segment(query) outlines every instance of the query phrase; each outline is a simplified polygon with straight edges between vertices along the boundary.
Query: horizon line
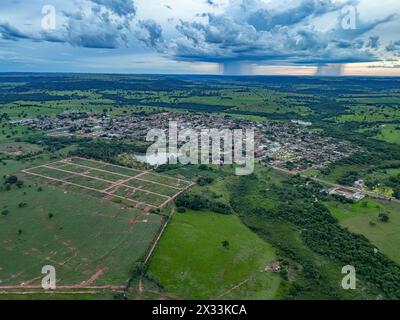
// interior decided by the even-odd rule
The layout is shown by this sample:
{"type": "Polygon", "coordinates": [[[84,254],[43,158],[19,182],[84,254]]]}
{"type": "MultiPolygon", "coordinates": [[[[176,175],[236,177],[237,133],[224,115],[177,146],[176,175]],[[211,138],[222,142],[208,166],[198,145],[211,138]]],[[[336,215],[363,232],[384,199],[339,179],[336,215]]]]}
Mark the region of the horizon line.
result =
{"type": "Polygon", "coordinates": [[[371,74],[361,75],[321,75],[299,74],[289,74],[285,75],[281,74],[240,74],[236,75],[218,74],[214,74],[183,73],[127,73],[105,72],[77,72],[55,71],[0,71],[0,75],[7,74],[57,74],[94,75],[109,75],[142,76],[196,76],[200,77],[204,76],[213,77],[255,77],[253,78],[262,77],[288,77],[311,78],[362,78],[366,77],[375,78],[400,78],[400,75],[375,75],[371,74]]]}

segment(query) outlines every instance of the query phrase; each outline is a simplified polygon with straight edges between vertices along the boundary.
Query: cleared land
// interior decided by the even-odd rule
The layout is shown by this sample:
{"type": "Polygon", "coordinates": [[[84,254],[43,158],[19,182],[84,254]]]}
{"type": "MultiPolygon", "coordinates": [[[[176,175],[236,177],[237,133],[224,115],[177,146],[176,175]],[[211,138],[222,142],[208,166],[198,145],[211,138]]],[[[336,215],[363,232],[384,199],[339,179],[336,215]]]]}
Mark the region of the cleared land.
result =
{"type": "Polygon", "coordinates": [[[32,152],[38,152],[42,150],[39,146],[27,143],[19,142],[4,142],[0,143],[0,154],[2,154],[14,156],[23,155],[32,152]]]}
{"type": "Polygon", "coordinates": [[[130,277],[134,264],[145,256],[163,222],[162,216],[144,212],[118,205],[112,202],[73,192],[68,192],[55,188],[44,187],[40,189],[32,183],[31,187],[26,186],[22,188],[0,193],[0,205],[7,214],[0,214],[0,294],[12,294],[25,295],[39,293],[43,294],[40,284],[43,276],[41,272],[43,265],[53,265],[57,270],[57,294],[67,293],[80,294],[99,294],[105,291],[111,292],[122,290],[130,277]]]}
{"type": "Polygon", "coordinates": [[[153,209],[161,209],[165,206],[182,192],[192,185],[190,181],[164,175],[148,171],[144,171],[110,164],[99,161],[75,157],[23,170],[22,172],[44,179],[62,186],[69,186],[74,188],[88,191],[92,194],[105,197],[116,202],[122,202],[138,209],[146,210],[153,209]]]}
{"type": "Polygon", "coordinates": [[[164,216],[150,212],[149,209],[162,209],[178,195],[192,185],[190,181],[147,171],[128,168],[98,161],[75,157],[36,166],[19,171],[25,174],[23,188],[12,187],[9,191],[0,193],[0,203],[1,208],[0,224],[0,296],[29,297],[44,294],[41,285],[43,265],[51,265],[56,268],[57,278],[56,297],[111,295],[117,292],[122,292],[126,286],[136,262],[142,261],[146,257],[165,221],[164,216]]]}
{"type": "Polygon", "coordinates": [[[276,259],[274,249],[243,225],[236,215],[222,215],[210,212],[201,212],[189,211],[175,214],[172,221],[168,226],[150,262],[149,273],[165,290],[167,296],[172,298],[176,297],[190,299],[269,299],[274,298],[281,281],[279,275],[265,270],[266,266],[276,259]],[[229,246],[225,247],[221,244],[225,240],[229,242],[229,246]]]}
{"type": "Polygon", "coordinates": [[[394,261],[400,264],[400,253],[399,249],[400,243],[400,235],[398,231],[400,227],[400,212],[399,205],[392,203],[382,203],[368,198],[357,203],[349,204],[329,203],[328,206],[332,214],[339,220],[341,225],[347,228],[352,232],[363,235],[367,238],[384,254],[394,261]],[[381,213],[389,215],[389,222],[382,222],[378,219],[381,213]]]}

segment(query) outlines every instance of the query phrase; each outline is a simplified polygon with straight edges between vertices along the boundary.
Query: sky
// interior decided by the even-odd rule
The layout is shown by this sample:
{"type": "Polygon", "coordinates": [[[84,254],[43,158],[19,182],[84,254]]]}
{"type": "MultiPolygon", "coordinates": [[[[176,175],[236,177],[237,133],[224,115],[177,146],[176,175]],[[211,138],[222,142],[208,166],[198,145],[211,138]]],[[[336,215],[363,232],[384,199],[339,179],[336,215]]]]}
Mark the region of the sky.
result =
{"type": "Polygon", "coordinates": [[[400,1],[394,0],[158,0],[0,0],[0,72],[76,72],[99,73],[211,74],[224,75],[315,75],[334,76],[343,75],[400,76],[400,1]]]}

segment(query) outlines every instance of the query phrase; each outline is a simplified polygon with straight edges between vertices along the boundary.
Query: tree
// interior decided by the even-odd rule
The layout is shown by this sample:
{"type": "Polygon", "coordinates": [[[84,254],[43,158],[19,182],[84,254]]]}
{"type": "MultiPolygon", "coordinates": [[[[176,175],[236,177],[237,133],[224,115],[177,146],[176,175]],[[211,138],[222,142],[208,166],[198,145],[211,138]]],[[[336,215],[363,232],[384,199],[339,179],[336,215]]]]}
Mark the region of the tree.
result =
{"type": "Polygon", "coordinates": [[[213,178],[209,177],[199,177],[197,181],[197,184],[200,186],[204,186],[208,184],[211,184],[214,180],[213,178]]]}
{"type": "Polygon", "coordinates": [[[228,249],[230,245],[229,241],[225,240],[224,239],[221,243],[223,247],[223,248],[228,249]]]}
{"type": "Polygon", "coordinates": [[[380,214],[379,215],[379,220],[382,222],[388,222],[389,220],[389,216],[387,214],[383,213],[382,213],[380,214]]]}
{"type": "Polygon", "coordinates": [[[13,184],[17,182],[18,180],[19,179],[15,176],[10,176],[5,179],[5,184],[13,184]]]}
{"type": "Polygon", "coordinates": [[[22,202],[18,204],[19,209],[20,208],[23,208],[27,206],[27,203],[26,202],[22,202]]]}

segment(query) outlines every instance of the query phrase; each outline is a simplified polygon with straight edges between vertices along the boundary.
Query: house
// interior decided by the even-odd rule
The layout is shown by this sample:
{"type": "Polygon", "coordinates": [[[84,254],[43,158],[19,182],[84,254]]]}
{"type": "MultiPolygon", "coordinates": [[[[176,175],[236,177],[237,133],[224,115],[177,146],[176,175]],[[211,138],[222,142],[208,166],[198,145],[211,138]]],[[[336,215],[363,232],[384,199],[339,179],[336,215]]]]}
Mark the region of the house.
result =
{"type": "Polygon", "coordinates": [[[341,187],[334,187],[328,190],[328,194],[332,195],[336,195],[344,197],[347,199],[355,201],[359,201],[363,199],[366,196],[360,191],[353,191],[353,190],[341,187]]]}

